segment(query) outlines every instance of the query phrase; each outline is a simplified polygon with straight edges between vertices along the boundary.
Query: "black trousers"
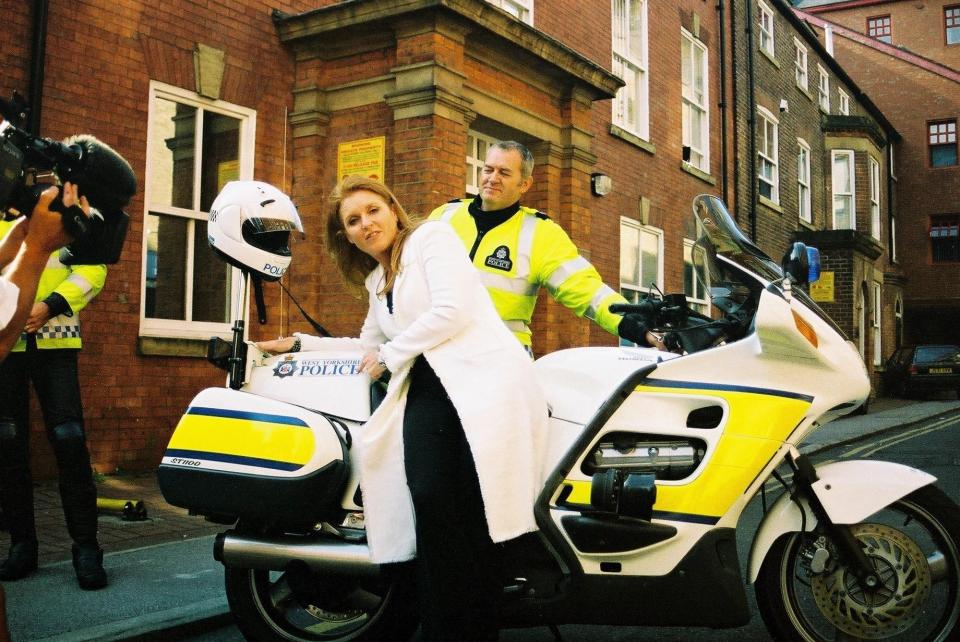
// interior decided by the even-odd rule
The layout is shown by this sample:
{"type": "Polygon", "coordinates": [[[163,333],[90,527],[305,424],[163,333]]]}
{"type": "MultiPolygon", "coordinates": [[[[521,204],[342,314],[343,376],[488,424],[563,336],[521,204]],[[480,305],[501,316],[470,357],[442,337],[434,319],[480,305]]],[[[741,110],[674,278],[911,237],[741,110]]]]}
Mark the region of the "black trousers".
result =
{"type": "Polygon", "coordinates": [[[403,428],[405,471],[415,510],[417,551],[417,577],[421,607],[423,640],[497,640],[497,604],[501,591],[498,547],[490,540],[475,464],[458,416],[440,381],[422,355],[412,367],[403,428]]]}
{"type": "Polygon", "coordinates": [[[33,499],[33,485],[29,462],[29,382],[33,384],[42,412],[47,435],[57,460],[59,475],[59,488],[68,530],[75,543],[82,546],[97,546],[97,520],[96,491],[84,432],[77,364],[77,349],[38,350],[31,340],[25,352],[10,353],[0,365],[0,505],[8,522],[12,543],[36,540],[33,499]]]}

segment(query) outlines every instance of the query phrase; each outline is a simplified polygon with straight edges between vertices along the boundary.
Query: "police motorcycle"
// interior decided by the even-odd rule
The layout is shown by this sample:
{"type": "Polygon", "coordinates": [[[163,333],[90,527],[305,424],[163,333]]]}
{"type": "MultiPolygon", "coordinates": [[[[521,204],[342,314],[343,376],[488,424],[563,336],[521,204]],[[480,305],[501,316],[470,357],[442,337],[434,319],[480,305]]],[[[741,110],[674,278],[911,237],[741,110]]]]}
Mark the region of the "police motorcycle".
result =
{"type": "MultiPolygon", "coordinates": [[[[840,461],[815,466],[797,448],[809,434],[861,405],[869,394],[869,380],[857,350],[799,286],[819,267],[816,251],[796,243],[780,267],[743,236],[718,198],[702,195],[692,203],[699,237],[694,249],[695,274],[711,297],[708,310],[697,310],[681,295],[652,294],[621,310],[640,317],[676,351],[628,347],[593,347],[562,350],[537,359],[535,366],[552,408],[543,489],[533,507],[540,531],[504,546],[503,627],[593,624],[738,627],[750,619],[736,538],[747,505],[770,484],[785,489],[759,521],[746,562],[746,579],[755,584],[760,614],[773,637],[786,640],[951,640],[960,635],[960,510],[925,472],[883,461],[840,461]]],[[[418,622],[404,570],[371,564],[365,541],[363,503],[350,447],[377,402],[377,385],[358,372],[361,352],[355,340],[313,337],[301,352],[268,356],[242,340],[247,301],[241,301],[232,343],[211,349],[210,359],[230,371],[227,387],[204,389],[192,401],[171,438],[157,475],[166,501],[232,527],[217,538],[213,555],[224,564],[227,599],[242,632],[252,640],[408,640],[418,622]]],[[[295,210],[269,223],[258,201],[234,196],[213,205],[219,217],[254,220],[232,228],[299,229],[295,210]]],[[[213,245],[249,272],[254,260],[241,262],[215,229],[213,245]]],[[[267,252],[283,254],[283,243],[267,252]]]]}

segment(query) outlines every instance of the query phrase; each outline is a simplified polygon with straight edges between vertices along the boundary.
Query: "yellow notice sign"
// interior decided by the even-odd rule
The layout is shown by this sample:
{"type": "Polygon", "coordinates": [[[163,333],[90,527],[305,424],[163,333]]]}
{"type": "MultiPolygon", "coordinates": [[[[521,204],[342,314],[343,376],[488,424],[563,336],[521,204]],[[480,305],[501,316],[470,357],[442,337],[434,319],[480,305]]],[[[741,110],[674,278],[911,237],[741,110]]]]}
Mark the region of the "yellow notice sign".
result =
{"type": "Polygon", "coordinates": [[[379,180],[384,180],[385,168],[385,136],[371,138],[340,143],[338,147],[337,160],[337,177],[342,180],[346,175],[358,175],[379,180]]]}
{"type": "Polygon", "coordinates": [[[825,271],[820,273],[820,279],[810,285],[810,294],[812,299],[817,302],[835,302],[835,296],[834,278],[835,273],[832,271],[825,271]]]}

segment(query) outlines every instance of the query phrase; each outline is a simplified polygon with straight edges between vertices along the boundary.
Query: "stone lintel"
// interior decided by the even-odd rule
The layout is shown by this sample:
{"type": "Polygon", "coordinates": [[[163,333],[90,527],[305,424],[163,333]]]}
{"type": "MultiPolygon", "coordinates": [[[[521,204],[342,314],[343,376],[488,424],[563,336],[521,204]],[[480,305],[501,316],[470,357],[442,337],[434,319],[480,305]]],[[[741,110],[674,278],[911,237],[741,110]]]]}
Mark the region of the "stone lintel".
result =
{"type": "Polygon", "coordinates": [[[399,21],[402,33],[410,33],[411,16],[420,22],[433,25],[444,24],[443,33],[456,37],[457,32],[477,34],[483,38],[495,41],[498,48],[532,57],[540,62],[534,67],[542,70],[545,66],[566,85],[581,87],[592,100],[612,99],[624,82],[608,70],[544,33],[481,0],[408,0],[404,2],[393,0],[349,0],[295,15],[275,14],[274,21],[281,41],[295,47],[300,53],[309,47],[318,50],[337,40],[338,32],[352,31],[359,36],[354,28],[362,25],[364,33],[393,29],[399,21]],[[450,22],[431,19],[429,13],[440,14],[450,17],[461,26],[457,28],[449,27],[450,22]]]}

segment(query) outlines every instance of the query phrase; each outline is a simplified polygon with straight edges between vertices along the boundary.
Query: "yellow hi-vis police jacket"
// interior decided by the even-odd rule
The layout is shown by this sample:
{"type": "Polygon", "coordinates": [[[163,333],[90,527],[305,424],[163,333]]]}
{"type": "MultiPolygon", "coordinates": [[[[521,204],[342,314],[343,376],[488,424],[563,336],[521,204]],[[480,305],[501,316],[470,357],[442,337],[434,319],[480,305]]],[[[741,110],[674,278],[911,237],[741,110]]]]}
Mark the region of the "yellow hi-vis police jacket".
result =
{"type": "Polygon", "coordinates": [[[581,317],[587,317],[615,336],[622,316],[609,312],[609,305],[627,301],[603,282],[596,268],[580,255],[577,248],[560,226],[531,208],[521,206],[516,214],[478,238],[478,229],[468,209],[472,199],[451,202],[435,209],[428,218],[449,222],[464,244],[500,316],[523,345],[531,346],[530,324],[540,286],[546,287],[554,299],[581,317]]]}
{"type": "MultiPolygon", "coordinates": [[[[59,251],[54,251],[51,255],[40,278],[35,301],[40,302],[55,293],[61,296],[69,307],[61,313],[51,317],[36,333],[37,349],[81,349],[80,324],[78,314],[102,289],[106,280],[107,269],[105,265],[79,265],[67,266],[59,261],[59,251]]],[[[26,333],[22,333],[20,338],[11,350],[21,352],[26,349],[26,333]]],[[[0,238],[5,237],[13,223],[0,220],[0,238]]]]}

